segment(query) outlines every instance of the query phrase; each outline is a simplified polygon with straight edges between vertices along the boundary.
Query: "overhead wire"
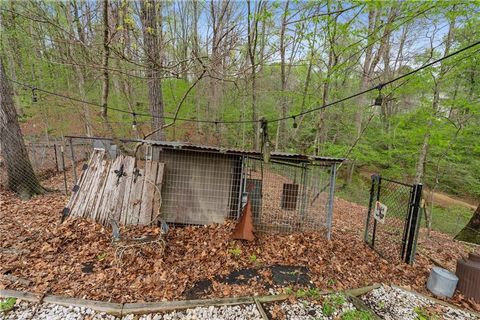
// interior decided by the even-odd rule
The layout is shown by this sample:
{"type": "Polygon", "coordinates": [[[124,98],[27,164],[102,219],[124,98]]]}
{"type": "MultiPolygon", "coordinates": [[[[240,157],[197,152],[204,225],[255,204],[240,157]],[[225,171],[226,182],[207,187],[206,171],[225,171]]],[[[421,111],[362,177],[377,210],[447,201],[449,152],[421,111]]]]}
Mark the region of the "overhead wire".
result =
{"type": "MultiPolygon", "coordinates": [[[[310,109],[294,114],[277,118],[263,120],[271,123],[290,119],[294,119],[300,116],[324,109],[343,102],[357,97],[376,90],[380,90],[384,87],[397,81],[414,74],[420,71],[445,60],[457,55],[474,47],[480,44],[479,40],[456,51],[446,55],[440,58],[425,64],[419,67],[385,82],[382,82],[374,86],[326,104],[315,108],[310,109]]],[[[141,116],[153,118],[160,118],[170,120],[201,123],[225,124],[261,123],[261,120],[218,120],[196,119],[165,116],[160,116],[139,112],[134,112],[107,106],[107,109],[134,116],[141,116]]],[[[58,93],[29,84],[24,83],[13,79],[6,78],[12,82],[25,87],[30,88],[32,92],[37,91],[92,106],[103,108],[100,104],[88,101],[58,93]]]]}

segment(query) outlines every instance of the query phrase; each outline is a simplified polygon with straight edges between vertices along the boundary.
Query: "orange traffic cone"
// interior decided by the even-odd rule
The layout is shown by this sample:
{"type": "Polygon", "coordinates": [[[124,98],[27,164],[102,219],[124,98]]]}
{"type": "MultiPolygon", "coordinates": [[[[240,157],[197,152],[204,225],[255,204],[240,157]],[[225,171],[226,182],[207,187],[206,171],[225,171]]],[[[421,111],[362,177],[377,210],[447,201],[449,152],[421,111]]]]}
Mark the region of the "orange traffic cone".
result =
{"type": "Polygon", "coordinates": [[[247,197],[247,202],[244,208],[241,216],[238,222],[232,235],[232,239],[235,239],[253,241],[255,238],[253,232],[254,231],[253,224],[251,206],[250,200],[247,197]]]}

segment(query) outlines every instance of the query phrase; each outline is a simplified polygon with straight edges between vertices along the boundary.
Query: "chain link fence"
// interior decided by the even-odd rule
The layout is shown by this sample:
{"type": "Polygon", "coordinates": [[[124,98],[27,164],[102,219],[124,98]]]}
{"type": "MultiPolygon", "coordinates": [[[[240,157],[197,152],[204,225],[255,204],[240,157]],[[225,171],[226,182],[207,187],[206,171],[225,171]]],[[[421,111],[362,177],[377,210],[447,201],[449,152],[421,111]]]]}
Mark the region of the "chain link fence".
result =
{"type": "Polygon", "coordinates": [[[421,185],[411,185],[374,175],[372,178],[368,213],[364,238],[366,242],[384,258],[393,261],[397,261],[402,260],[408,262],[413,261],[421,218],[420,211],[421,185]]]}

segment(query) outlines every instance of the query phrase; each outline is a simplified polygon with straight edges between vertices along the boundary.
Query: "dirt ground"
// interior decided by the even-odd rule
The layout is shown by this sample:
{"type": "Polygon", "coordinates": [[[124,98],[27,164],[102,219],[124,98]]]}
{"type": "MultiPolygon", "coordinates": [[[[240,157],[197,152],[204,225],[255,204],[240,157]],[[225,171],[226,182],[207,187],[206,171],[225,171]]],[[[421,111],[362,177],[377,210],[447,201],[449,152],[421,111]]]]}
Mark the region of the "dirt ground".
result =
{"type": "MultiPolygon", "coordinates": [[[[271,289],[278,291],[283,289],[274,285],[269,267],[273,265],[286,265],[303,266],[308,269],[312,285],[322,290],[340,290],[380,283],[401,285],[428,294],[425,288],[426,279],[433,264],[432,259],[454,270],[456,259],[474,249],[461,243],[455,242],[444,235],[432,231],[431,238],[421,238],[419,251],[413,266],[400,263],[392,263],[381,258],[362,241],[365,208],[336,198],[333,241],[326,241],[324,233],[300,233],[288,235],[264,235],[249,243],[230,240],[233,223],[203,227],[172,228],[168,234],[165,251],[162,256],[157,248],[146,244],[135,250],[126,252],[120,262],[116,255],[116,249],[111,240],[111,231],[90,221],[78,219],[69,219],[60,224],[61,211],[68,200],[59,190],[27,201],[22,201],[9,192],[0,191],[0,288],[14,289],[108,301],[122,302],[185,299],[189,291],[198,281],[211,280],[212,286],[202,297],[219,297],[267,294],[271,289]],[[262,280],[252,280],[242,284],[232,284],[218,281],[218,276],[226,276],[233,271],[246,268],[256,269],[262,280]]],[[[160,230],[155,227],[121,229],[125,237],[159,234],[160,230]]],[[[448,302],[473,310],[480,311],[480,305],[457,294],[448,302]]],[[[61,174],[43,182],[48,187],[61,190],[63,183],[61,174]]]]}

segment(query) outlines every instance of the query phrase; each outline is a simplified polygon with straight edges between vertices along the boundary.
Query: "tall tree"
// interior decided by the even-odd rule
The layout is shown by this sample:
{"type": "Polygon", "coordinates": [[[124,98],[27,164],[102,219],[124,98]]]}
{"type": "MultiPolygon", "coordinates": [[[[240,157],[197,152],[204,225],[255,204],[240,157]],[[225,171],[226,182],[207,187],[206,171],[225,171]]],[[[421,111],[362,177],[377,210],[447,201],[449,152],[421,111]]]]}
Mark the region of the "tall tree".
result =
{"type": "Polygon", "coordinates": [[[0,141],[1,153],[4,160],[7,171],[8,181],[8,188],[20,195],[23,199],[27,199],[37,194],[41,194],[46,191],[40,184],[33,170],[23,138],[13,100],[13,91],[7,78],[2,58],[0,56],[0,141]]]}
{"type": "MultiPolygon", "coordinates": [[[[442,61],[440,66],[440,70],[438,76],[432,75],[434,82],[432,103],[431,116],[428,121],[423,140],[418,157],[414,182],[417,183],[422,183],[423,178],[425,169],[425,164],[427,156],[431,134],[431,130],[434,123],[433,118],[437,116],[437,113],[439,109],[440,97],[440,90],[443,79],[448,70],[446,63],[442,61]]],[[[455,18],[451,17],[449,24],[449,29],[446,38],[445,43],[444,56],[448,54],[452,45],[455,25],[455,18]]]]}
{"type": "Polygon", "coordinates": [[[109,35],[109,4],[108,0],[103,0],[103,48],[102,65],[103,71],[102,69],[103,82],[102,89],[101,104],[102,108],[101,113],[105,121],[107,121],[107,109],[109,90],[109,69],[108,71],[110,54],[109,35]]]}
{"type": "Polygon", "coordinates": [[[162,45],[161,41],[162,29],[162,24],[161,3],[154,0],[140,0],[141,9],[142,27],[146,65],[146,72],[150,110],[152,118],[151,123],[152,129],[157,131],[149,137],[154,140],[165,140],[164,130],[161,129],[164,125],[164,106],[162,86],[161,76],[162,56],[162,45]]]}

